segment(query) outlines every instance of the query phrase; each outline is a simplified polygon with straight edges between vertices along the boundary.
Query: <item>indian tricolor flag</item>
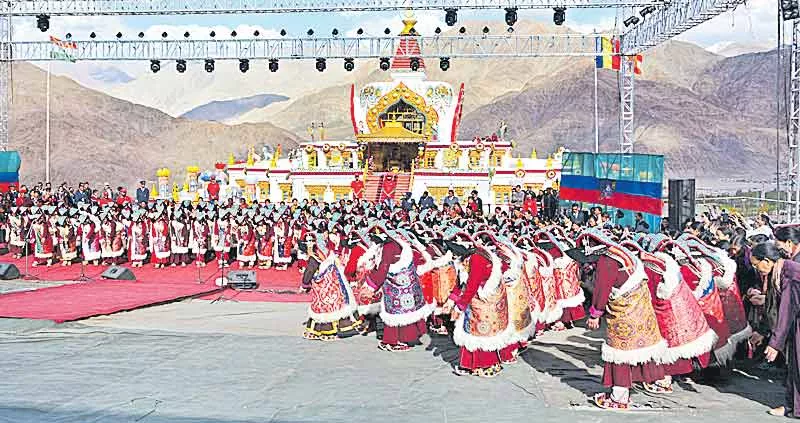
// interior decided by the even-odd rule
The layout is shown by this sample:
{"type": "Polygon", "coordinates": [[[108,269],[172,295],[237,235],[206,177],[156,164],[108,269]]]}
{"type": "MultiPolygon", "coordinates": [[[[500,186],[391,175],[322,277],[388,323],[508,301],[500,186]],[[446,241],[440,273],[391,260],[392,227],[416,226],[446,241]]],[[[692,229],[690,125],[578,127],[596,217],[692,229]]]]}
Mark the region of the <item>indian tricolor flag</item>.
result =
{"type": "Polygon", "coordinates": [[[76,62],[75,54],[77,53],[77,43],[73,41],[64,41],[55,37],[50,36],[50,41],[56,48],[50,52],[50,57],[53,59],[57,59],[67,61],[72,63],[76,62]]]}

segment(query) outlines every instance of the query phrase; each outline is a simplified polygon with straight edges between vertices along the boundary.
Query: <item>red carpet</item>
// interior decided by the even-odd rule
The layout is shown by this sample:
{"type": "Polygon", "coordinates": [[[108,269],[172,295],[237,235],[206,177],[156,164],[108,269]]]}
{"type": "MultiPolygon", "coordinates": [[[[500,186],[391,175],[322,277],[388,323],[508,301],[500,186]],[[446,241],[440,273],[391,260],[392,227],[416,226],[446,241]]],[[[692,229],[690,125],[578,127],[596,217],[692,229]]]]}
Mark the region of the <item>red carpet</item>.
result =
{"type": "Polygon", "coordinates": [[[310,294],[302,292],[300,293],[293,293],[255,290],[237,291],[229,288],[221,292],[202,296],[197,298],[203,300],[225,300],[245,302],[274,302],[291,303],[310,302],[310,294]]]}
{"type": "MultiPolygon", "coordinates": [[[[182,283],[197,284],[201,280],[213,285],[215,279],[221,277],[222,273],[217,267],[216,263],[209,263],[207,267],[199,270],[193,264],[186,267],[169,267],[162,269],[155,269],[150,265],[140,268],[132,268],[127,265],[123,265],[131,270],[139,282],[174,283],[182,283]]],[[[300,286],[302,276],[295,267],[283,271],[273,270],[257,270],[257,280],[260,289],[286,289],[297,290],[300,286]]],[[[28,274],[36,279],[51,281],[67,281],[78,280],[81,272],[81,265],[76,265],[66,267],[55,265],[48,267],[43,266],[31,267],[29,261],[28,274]]],[[[88,265],[85,270],[86,275],[100,281],[100,275],[109,267],[88,265]]],[[[14,259],[9,255],[0,257],[0,262],[12,263],[17,266],[21,274],[25,274],[25,259],[14,259]]],[[[238,264],[230,268],[226,268],[225,271],[238,270],[238,264]]]]}
{"type": "Polygon", "coordinates": [[[146,283],[131,281],[98,280],[93,282],[66,285],[0,295],[0,317],[52,320],[58,323],[114,313],[210,293],[221,290],[212,284],[166,283],[146,283]]]}

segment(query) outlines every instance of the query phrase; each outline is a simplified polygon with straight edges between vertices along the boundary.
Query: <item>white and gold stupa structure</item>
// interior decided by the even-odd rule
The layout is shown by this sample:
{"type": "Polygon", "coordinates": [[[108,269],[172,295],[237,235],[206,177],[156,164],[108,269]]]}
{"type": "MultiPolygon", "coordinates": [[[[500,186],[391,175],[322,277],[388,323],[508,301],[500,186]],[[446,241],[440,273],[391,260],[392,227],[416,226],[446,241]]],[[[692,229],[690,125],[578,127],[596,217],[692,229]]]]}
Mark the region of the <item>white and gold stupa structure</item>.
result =
{"type": "Polygon", "coordinates": [[[537,158],[535,152],[524,158],[513,156],[513,142],[505,137],[505,124],[501,122],[497,132],[486,137],[463,140],[458,137],[465,91],[463,82],[456,90],[450,83],[427,80],[423,58],[411,58],[420,52],[413,14],[405,17],[398,51],[389,68],[390,81],[371,83],[363,87],[351,86],[349,102],[354,137],[347,140],[325,140],[323,135],[320,139],[302,143],[298,149],[287,154],[270,157],[266,152],[260,156],[251,151],[246,162],[235,164],[229,163],[227,171],[229,184],[224,191],[261,201],[268,198],[274,202],[296,198],[331,202],[352,196],[350,185],[357,174],[365,181],[365,199],[377,200],[385,174],[397,175],[395,197],[399,199],[408,191],[417,199],[425,190],[438,201],[451,189],[462,198],[475,188],[486,205],[503,205],[508,203],[513,186],[520,185],[538,190],[558,186],[561,170],[561,151],[544,158],[537,158]]]}

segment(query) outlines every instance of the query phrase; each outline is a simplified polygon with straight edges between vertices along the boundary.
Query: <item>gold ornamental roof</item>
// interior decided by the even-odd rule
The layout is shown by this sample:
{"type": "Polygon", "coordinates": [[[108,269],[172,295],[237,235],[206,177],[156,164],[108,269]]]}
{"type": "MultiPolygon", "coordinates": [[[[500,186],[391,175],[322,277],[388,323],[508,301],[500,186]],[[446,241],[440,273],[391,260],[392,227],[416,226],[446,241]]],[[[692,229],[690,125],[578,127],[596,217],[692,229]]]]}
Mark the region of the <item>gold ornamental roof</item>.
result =
{"type": "Polygon", "coordinates": [[[386,142],[390,143],[403,142],[423,142],[427,141],[427,137],[404,128],[401,122],[393,121],[387,121],[383,127],[372,133],[366,134],[359,134],[357,137],[359,141],[368,142],[386,142]]]}

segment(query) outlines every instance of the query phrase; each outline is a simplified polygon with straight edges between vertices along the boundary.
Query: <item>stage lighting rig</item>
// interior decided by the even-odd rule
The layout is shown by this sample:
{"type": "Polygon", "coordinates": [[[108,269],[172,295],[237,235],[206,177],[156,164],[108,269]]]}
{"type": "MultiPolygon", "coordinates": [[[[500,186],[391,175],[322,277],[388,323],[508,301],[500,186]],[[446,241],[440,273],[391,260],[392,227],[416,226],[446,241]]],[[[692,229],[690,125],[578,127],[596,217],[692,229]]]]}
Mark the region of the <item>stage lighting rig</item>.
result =
{"type": "Polygon", "coordinates": [[[627,27],[638,24],[639,22],[639,18],[636,16],[631,16],[627,18],[623,21],[625,27],[627,27]]]}
{"type": "Polygon", "coordinates": [[[416,57],[412,57],[411,59],[410,57],[410,67],[412,71],[418,71],[420,67],[420,59],[416,57]]]}
{"type": "Polygon", "coordinates": [[[783,20],[790,20],[797,19],[800,15],[800,8],[798,4],[798,0],[781,0],[780,3],[781,11],[783,20]]]}
{"type": "Polygon", "coordinates": [[[379,68],[383,71],[388,71],[390,68],[390,58],[386,57],[381,57],[380,60],[379,68]]]}
{"type": "Polygon", "coordinates": [[[317,58],[316,61],[315,67],[319,72],[323,72],[326,68],[326,59],[324,58],[317,58]]]}
{"type": "Polygon", "coordinates": [[[447,57],[441,57],[440,60],[439,66],[442,71],[447,71],[450,67],[450,59],[447,57]]]}
{"type": "Polygon", "coordinates": [[[46,32],[48,31],[50,26],[49,15],[42,14],[36,16],[37,24],[37,28],[42,32],[46,32]]]}
{"type": "Polygon", "coordinates": [[[647,15],[652,13],[656,11],[656,7],[654,5],[650,5],[640,10],[640,14],[643,19],[646,15],[647,15]]]}
{"type": "Polygon", "coordinates": [[[178,59],[176,62],[176,69],[178,73],[183,73],[187,70],[187,65],[186,61],[182,59],[178,59]]]}
{"type": "Polygon", "coordinates": [[[249,64],[249,59],[239,59],[239,68],[240,72],[245,73],[249,70],[250,65],[249,64]]]}
{"type": "Polygon", "coordinates": [[[457,21],[457,9],[453,8],[449,8],[445,9],[445,22],[447,26],[451,26],[451,27],[455,25],[457,21]]]}
{"type": "Polygon", "coordinates": [[[156,73],[160,71],[160,61],[158,60],[151,60],[150,66],[150,70],[154,73],[156,73]]]}
{"type": "Polygon", "coordinates": [[[214,72],[215,67],[215,63],[214,59],[206,59],[205,61],[205,65],[204,67],[206,72],[210,73],[214,72]]]}
{"type": "Polygon", "coordinates": [[[345,58],[344,61],[344,69],[349,72],[353,71],[354,69],[354,59],[352,58],[345,58]]]}
{"type": "Polygon", "coordinates": [[[554,24],[559,26],[563,24],[565,21],[565,14],[566,8],[562,7],[557,7],[552,10],[554,10],[554,14],[553,19],[554,24]]]}
{"type": "Polygon", "coordinates": [[[279,63],[278,59],[269,59],[269,61],[268,68],[270,72],[277,72],[279,68],[279,63]]]}
{"type": "Polygon", "coordinates": [[[505,11],[505,20],[506,24],[510,27],[514,25],[517,22],[518,18],[517,12],[517,8],[506,8],[505,11]]]}

